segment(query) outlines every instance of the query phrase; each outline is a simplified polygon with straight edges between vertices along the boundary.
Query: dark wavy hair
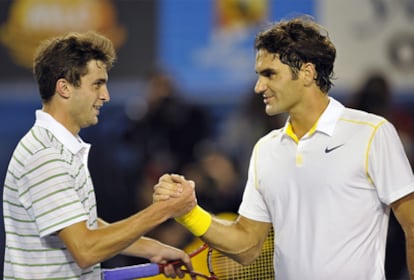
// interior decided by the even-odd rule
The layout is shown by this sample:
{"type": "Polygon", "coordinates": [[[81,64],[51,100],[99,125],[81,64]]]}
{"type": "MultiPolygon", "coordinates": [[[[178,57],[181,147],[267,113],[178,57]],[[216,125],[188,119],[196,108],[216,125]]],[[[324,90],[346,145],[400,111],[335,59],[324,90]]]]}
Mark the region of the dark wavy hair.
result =
{"type": "Polygon", "coordinates": [[[327,93],[333,85],[332,81],[333,77],[333,68],[336,55],[336,50],[334,44],[330,41],[327,30],[317,23],[310,16],[302,16],[287,20],[282,20],[269,28],[261,32],[256,36],[255,43],[255,49],[259,50],[263,49],[270,53],[277,54],[281,62],[289,66],[292,73],[295,80],[301,67],[304,63],[312,63],[315,67],[317,74],[315,78],[317,84],[322,91],[327,93]]]}
{"type": "Polygon", "coordinates": [[[87,74],[87,65],[89,61],[94,60],[102,61],[108,71],[111,69],[116,58],[116,53],[112,42],[107,38],[93,31],[82,33],[72,32],[64,35],[46,40],[41,43],[36,51],[33,62],[33,74],[35,79],[38,84],[39,91],[43,102],[47,103],[55,93],[56,81],[61,78],[65,78],[68,82],[79,88],[81,77],[87,74]]]}

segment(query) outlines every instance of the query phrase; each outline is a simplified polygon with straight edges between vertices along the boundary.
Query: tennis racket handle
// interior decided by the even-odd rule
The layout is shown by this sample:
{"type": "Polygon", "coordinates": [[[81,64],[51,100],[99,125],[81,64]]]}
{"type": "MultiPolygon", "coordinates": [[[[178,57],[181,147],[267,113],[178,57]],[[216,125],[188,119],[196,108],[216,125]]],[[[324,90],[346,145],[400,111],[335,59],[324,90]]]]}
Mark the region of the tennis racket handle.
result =
{"type": "Polygon", "coordinates": [[[146,263],[148,264],[143,264],[130,266],[111,269],[102,269],[102,280],[130,280],[136,278],[140,278],[154,276],[160,274],[161,270],[159,265],[154,263],[146,263]]]}

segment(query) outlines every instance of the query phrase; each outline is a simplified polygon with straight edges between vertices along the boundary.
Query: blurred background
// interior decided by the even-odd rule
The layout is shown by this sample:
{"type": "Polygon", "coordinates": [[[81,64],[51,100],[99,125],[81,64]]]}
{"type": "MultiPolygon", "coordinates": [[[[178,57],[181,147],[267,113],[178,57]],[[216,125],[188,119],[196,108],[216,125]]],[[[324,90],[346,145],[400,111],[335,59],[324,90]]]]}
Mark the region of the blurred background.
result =
{"type": "MultiPolygon", "coordinates": [[[[326,27],[337,48],[337,61],[335,65],[335,86],[329,94],[347,105],[383,115],[395,123],[411,161],[413,160],[414,48],[414,0],[196,0],[0,0],[0,177],[3,182],[10,156],[17,142],[34,123],[34,111],[42,106],[31,72],[32,55],[39,42],[43,39],[70,31],[96,30],[109,37],[117,48],[119,58],[110,73],[109,88],[112,100],[102,109],[99,125],[82,130],[82,137],[92,145],[89,164],[96,191],[99,215],[110,222],[127,217],[151,203],[152,187],[163,172],[179,172],[196,181],[199,203],[213,213],[236,213],[241,199],[251,148],[260,136],[284,124],[285,115],[270,118],[265,115],[262,100],[252,93],[256,77],[254,70],[255,55],[253,45],[254,35],[273,21],[305,13],[313,16],[326,27]]],[[[405,272],[404,239],[401,230],[392,215],[390,225],[386,267],[388,279],[408,279],[405,272]]],[[[168,222],[147,234],[175,246],[185,248],[194,241],[182,227],[173,222],[168,222]]],[[[122,266],[145,261],[134,258],[116,257],[104,263],[104,267],[122,266]]],[[[0,226],[0,243],[4,248],[4,227],[0,226]]],[[[1,269],[3,254],[1,250],[0,257],[1,269]]]]}

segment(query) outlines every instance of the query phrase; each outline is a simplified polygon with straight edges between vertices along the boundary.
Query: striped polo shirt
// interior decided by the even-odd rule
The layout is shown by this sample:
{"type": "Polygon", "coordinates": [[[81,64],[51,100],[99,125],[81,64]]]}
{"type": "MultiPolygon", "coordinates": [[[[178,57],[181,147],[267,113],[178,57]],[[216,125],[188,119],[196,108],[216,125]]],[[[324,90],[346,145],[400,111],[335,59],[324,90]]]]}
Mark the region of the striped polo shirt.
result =
{"type": "Polygon", "coordinates": [[[384,265],[386,238],[390,208],[391,203],[414,191],[414,179],[411,168],[398,135],[393,125],[381,117],[345,107],[332,97],[328,106],[312,129],[301,140],[294,136],[288,121],[284,128],[273,131],[259,140],[254,149],[250,163],[248,179],[239,211],[240,215],[254,220],[273,223],[275,235],[275,252],[274,256],[276,279],[339,280],[376,280],[385,279],[384,265]]]}
{"type": "Polygon", "coordinates": [[[83,270],[78,266],[65,246],[56,233],[63,228],[82,221],[86,222],[89,228],[97,228],[97,213],[95,196],[93,186],[87,166],[87,162],[90,145],[73,135],[50,115],[38,109],[36,113],[36,121],[34,125],[17,145],[10,161],[4,185],[3,206],[6,237],[6,242],[4,266],[4,279],[100,279],[100,269],[99,265],[83,270]]]}

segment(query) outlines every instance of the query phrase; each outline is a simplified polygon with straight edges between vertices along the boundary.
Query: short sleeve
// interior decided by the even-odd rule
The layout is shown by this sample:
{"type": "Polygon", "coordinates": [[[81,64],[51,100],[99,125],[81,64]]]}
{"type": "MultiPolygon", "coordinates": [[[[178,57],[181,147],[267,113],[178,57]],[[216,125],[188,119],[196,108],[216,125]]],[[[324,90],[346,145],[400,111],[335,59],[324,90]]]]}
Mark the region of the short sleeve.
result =
{"type": "Polygon", "coordinates": [[[369,150],[368,165],[368,172],[377,190],[378,195],[381,201],[388,205],[414,191],[414,179],[411,167],[403,147],[402,143],[394,126],[390,122],[385,122],[379,126],[375,132],[371,146],[369,150]]]}

